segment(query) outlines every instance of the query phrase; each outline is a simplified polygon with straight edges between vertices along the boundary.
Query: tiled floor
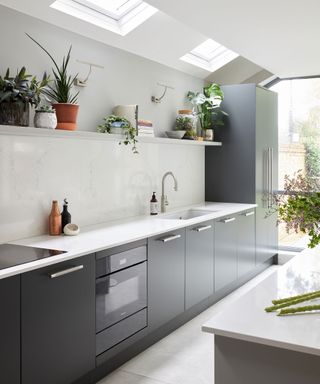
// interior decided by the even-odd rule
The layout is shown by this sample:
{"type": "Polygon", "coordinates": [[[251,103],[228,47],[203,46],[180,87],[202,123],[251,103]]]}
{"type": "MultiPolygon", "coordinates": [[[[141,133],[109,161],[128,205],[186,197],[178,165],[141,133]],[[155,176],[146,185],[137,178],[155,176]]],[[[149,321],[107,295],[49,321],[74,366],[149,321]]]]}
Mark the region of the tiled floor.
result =
{"type": "Polygon", "coordinates": [[[99,382],[98,384],[209,384],[213,384],[213,359],[214,347],[213,349],[214,338],[212,335],[201,332],[201,325],[213,315],[225,307],[230,305],[233,301],[245,292],[249,290],[275,270],[276,266],[272,266],[261,274],[231,294],[202,313],[192,320],[129,361],[99,382]]]}

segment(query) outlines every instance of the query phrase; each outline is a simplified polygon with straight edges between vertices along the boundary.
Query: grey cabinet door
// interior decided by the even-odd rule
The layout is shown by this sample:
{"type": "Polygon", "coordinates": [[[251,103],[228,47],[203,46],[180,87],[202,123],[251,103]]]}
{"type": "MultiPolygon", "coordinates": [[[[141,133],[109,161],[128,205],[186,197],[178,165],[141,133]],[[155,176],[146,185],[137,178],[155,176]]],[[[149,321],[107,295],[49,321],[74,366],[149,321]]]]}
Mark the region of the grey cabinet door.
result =
{"type": "Polygon", "coordinates": [[[150,331],[169,321],[184,311],[184,305],[185,265],[185,229],[182,229],[148,239],[148,324],[150,331]]]}
{"type": "Polygon", "coordinates": [[[198,303],[213,294],[214,290],[213,283],[214,285],[214,221],[211,220],[200,224],[195,225],[186,229],[186,280],[185,285],[186,289],[185,296],[185,307],[187,309],[198,303]]]}
{"type": "Polygon", "coordinates": [[[1,310],[0,323],[0,382],[6,384],[20,384],[20,276],[15,276],[0,280],[0,306],[1,310]]]}
{"type": "Polygon", "coordinates": [[[277,128],[278,124],[277,117],[277,94],[273,92],[257,87],[256,100],[256,201],[258,205],[256,213],[256,244],[257,248],[256,259],[258,265],[269,259],[277,253],[278,239],[277,233],[278,229],[276,223],[277,219],[275,213],[271,216],[267,216],[270,206],[270,201],[268,202],[271,193],[277,190],[278,180],[278,132],[277,128]]]}
{"type": "Polygon", "coordinates": [[[233,215],[217,220],[215,224],[215,290],[216,292],[228,286],[237,280],[237,219],[236,215],[233,215]]]}
{"type": "Polygon", "coordinates": [[[255,248],[255,211],[256,210],[252,209],[248,211],[237,215],[237,235],[238,241],[237,245],[238,259],[238,277],[239,279],[255,269],[255,259],[256,255],[255,248]]]}
{"type": "Polygon", "coordinates": [[[55,384],[70,384],[83,375],[95,368],[95,272],[94,268],[95,260],[94,255],[88,255],[83,257],[54,265],[23,274],[21,278],[21,324],[22,346],[22,384],[34,384],[38,383],[55,384]]]}

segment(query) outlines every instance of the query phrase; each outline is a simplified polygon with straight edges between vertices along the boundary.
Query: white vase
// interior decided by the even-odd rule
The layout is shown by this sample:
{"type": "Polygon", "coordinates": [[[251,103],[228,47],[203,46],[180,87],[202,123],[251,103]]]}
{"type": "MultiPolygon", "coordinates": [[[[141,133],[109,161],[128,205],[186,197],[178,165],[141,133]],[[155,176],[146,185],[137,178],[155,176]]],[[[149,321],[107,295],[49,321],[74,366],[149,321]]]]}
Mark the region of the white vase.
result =
{"type": "Polygon", "coordinates": [[[57,119],[56,114],[57,113],[53,112],[36,111],[34,118],[34,126],[38,128],[40,128],[55,129],[57,125],[57,119]]]}

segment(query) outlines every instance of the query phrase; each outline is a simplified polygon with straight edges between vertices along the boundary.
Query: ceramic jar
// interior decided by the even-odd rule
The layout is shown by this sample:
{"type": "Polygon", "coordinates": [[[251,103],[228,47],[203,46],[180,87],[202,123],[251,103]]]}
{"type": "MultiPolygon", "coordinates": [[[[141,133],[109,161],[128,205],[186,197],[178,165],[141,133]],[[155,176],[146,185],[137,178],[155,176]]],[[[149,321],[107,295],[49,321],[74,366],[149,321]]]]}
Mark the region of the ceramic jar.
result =
{"type": "Polygon", "coordinates": [[[38,128],[40,128],[55,129],[57,126],[57,120],[56,113],[54,112],[37,111],[35,112],[34,121],[34,126],[38,128]]]}

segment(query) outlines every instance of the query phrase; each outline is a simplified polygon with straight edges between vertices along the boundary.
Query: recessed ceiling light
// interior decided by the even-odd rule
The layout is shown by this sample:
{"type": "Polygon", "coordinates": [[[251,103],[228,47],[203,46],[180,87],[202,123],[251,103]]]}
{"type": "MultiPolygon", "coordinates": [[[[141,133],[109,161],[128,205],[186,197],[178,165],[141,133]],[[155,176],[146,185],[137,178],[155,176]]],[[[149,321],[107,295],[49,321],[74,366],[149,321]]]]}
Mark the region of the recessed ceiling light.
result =
{"type": "Polygon", "coordinates": [[[50,6],[53,8],[60,11],[100,27],[119,34],[123,36],[130,32],[157,12],[157,9],[143,1],[137,0],[57,0],[50,6]]]}
{"type": "Polygon", "coordinates": [[[218,43],[211,39],[208,39],[190,52],[182,57],[180,59],[191,64],[202,68],[210,72],[213,72],[222,67],[233,60],[240,55],[230,50],[218,43]]]}

